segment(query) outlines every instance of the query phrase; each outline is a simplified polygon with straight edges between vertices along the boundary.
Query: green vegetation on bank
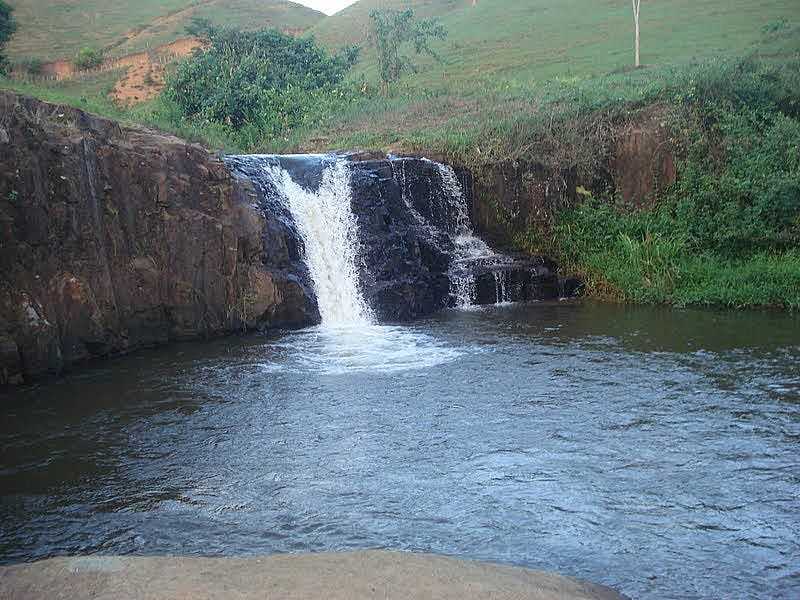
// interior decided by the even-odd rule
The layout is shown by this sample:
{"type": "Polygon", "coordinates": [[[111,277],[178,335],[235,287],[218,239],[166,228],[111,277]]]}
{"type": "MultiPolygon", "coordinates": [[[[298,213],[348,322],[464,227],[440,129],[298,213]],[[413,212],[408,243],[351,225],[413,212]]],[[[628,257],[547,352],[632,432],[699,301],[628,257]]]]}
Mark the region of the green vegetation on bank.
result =
{"type": "Polygon", "coordinates": [[[6,69],[5,47],[9,40],[15,32],[17,28],[17,23],[13,16],[13,8],[7,4],[4,0],[0,0],[0,73],[4,73],[6,69]]]}
{"type": "Polygon", "coordinates": [[[281,137],[287,132],[317,121],[342,109],[353,95],[352,87],[340,85],[357,57],[356,48],[350,48],[337,55],[330,55],[310,39],[292,37],[273,29],[251,32],[215,27],[202,21],[193,27],[194,32],[204,38],[208,46],[205,51],[182,63],[169,77],[161,101],[161,107],[168,111],[174,108],[177,112],[176,120],[215,128],[242,146],[252,146],[266,138],[281,137]]]}
{"type": "Polygon", "coordinates": [[[767,305],[800,308],[800,57],[780,63],[748,59],[706,66],[666,98],[676,112],[675,133],[684,144],[679,180],[650,208],[635,211],[615,203],[615,198],[596,198],[559,213],[548,245],[571,267],[586,274],[592,294],[637,302],[685,304],[719,304],[737,307],[767,305]]]}

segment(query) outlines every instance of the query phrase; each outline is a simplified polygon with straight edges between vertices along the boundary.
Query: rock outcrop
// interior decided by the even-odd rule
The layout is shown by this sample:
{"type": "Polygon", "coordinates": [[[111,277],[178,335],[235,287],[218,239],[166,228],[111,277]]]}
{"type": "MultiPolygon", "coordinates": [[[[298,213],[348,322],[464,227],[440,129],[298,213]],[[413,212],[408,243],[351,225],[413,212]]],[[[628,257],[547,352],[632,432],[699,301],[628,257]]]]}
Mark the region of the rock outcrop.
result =
{"type": "Polygon", "coordinates": [[[89,556],[56,558],[32,563],[0,567],[0,596],[24,600],[47,598],[99,598],[169,600],[176,598],[260,600],[266,597],[290,600],[354,600],[428,598],[443,600],[475,600],[487,598],[498,600],[624,600],[625,596],[608,587],[552,573],[432,555],[373,550],[358,552],[279,555],[238,558],[89,556]]]}
{"type": "Polygon", "coordinates": [[[265,167],[279,163],[301,187],[311,190],[320,185],[324,163],[345,158],[349,161],[351,205],[360,235],[359,278],[364,297],[381,321],[406,321],[453,305],[462,272],[469,271],[470,301],[479,304],[559,297],[565,288],[559,284],[556,266],[547,259],[496,254],[472,235],[471,219],[483,224],[482,202],[473,202],[471,174],[419,157],[400,157],[362,153],[331,157],[215,157],[200,146],[149,130],[128,128],[80,111],[0,91],[0,386],[50,374],[91,358],[118,355],[143,347],[252,329],[302,327],[321,321],[313,286],[305,263],[303,242],[285,199],[265,167]],[[464,253],[464,238],[478,243],[479,254],[464,253]]]}
{"type": "Polygon", "coordinates": [[[443,201],[441,188],[437,184],[436,170],[433,163],[419,159],[403,159],[393,160],[386,158],[381,160],[353,161],[353,209],[357,219],[362,242],[363,261],[361,279],[366,298],[382,320],[398,321],[411,319],[430,314],[448,306],[450,282],[448,272],[453,253],[453,243],[442,223],[427,219],[443,201]]]}
{"type": "Polygon", "coordinates": [[[546,165],[522,160],[501,161],[483,166],[475,175],[472,217],[477,232],[502,246],[514,245],[513,240],[535,232],[545,237],[551,233],[553,223],[559,212],[580,202],[591,196],[616,198],[621,205],[634,209],[651,206],[660,194],[677,180],[677,151],[668,126],[670,115],[664,107],[655,106],[627,116],[604,134],[602,148],[598,148],[592,165],[578,169],[576,159],[546,165]]]}
{"type": "Polygon", "coordinates": [[[251,189],[233,179],[223,163],[199,146],[149,131],[123,128],[113,121],[94,117],[82,111],[0,92],[0,385],[59,371],[92,357],[120,354],[148,346],[254,328],[301,326],[319,321],[315,301],[304,283],[302,268],[286,228],[257,202],[251,189]]]}

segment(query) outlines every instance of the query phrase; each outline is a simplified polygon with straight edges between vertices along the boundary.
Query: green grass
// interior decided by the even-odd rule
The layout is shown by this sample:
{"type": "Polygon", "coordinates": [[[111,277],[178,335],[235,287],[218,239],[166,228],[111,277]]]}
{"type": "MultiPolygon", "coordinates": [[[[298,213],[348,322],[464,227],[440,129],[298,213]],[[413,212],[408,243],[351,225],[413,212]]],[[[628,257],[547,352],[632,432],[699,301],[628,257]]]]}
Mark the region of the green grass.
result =
{"type": "Polygon", "coordinates": [[[130,112],[114,104],[108,96],[121,74],[119,71],[112,71],[94,72],[72,79],[55,82],[42,82],[35,78],[23,79],[16,79],[0,78],[0,87],[12,90],[24,95],[35,97],[49,102],[77,107],[90,112],[111,118],[125,120],[130,118],[130,112]]]}
{"type": "Polygon", "coordinates": [[[186,36],[185,29],[192,18],[205,18],[213,23],[248,30],[267,28],[275,28],[283,30],[307,30],[322,19],[324,15],[310,8],[285,0],[216,0],[208,2],[199,3],[196,8],[180,17],[167,23],[150,26],[133,41],[122,44],[114,50],[114,54],[126,54],[159,46],[186,36]]]}
{"type": "MultiPolygon", "coordinates": [[[[449,39],[437,45],[443,62],[424,61],[422,70],[413,80],[417,87],[456,89],[464,94],[474,87],[481,89],[487,84],[519,83],[596,75],[631,66],[633,59],[633,28],[630,2],[614,0],[495,0],[480,2],[474,8],[466,0],[420,0],[409,2],[401,0],[362,0],[344,11],[324,20],[310,32],[331,47],[362,41],[369,24],[368,11],[375,6],[413,7],[423,16],[438,16],[450,33],[449,39]]],[[[642,59],[645,64],[658,65],[683,62],[690,59],[740,52],[760,38],[762,27],[781,18],[796,20],[800,17],[800,8],[795,0],[662,0],[642,4],[642,59]]],[[[374,52],[366,51],[360,68],[366,73],[375,72],[374,52]]]]}
{"type": "Polygon", "coordinates": [[[245,149],[237,145],[222,130],[209,127],[200,127],[180,120],[176,115],[168,113],[163,105],[157,101],[148,103],[132,108],[124,108],[115,104],[108,95],[121,74],[115,70],[97,73],[90,73],[74,79],[44,84],[38,81],[13,80],[0,77],[0,88],[12,90],[21,94],[38,98],[53,103],[76,107],[95,114],[116,120],[124,125],[137,127],[144,126],[173,134],[186,140],[231,153],[241,152],[245,149]]]}
{"type": "Polygon", "coordinates": [[[81,47],[113,48],[112,53],[118,55],[142,50],[185,37],[184,28],[192,17],[206,17],[220,24],[252,27],[269,26],[307,28],[319,21],[324,15],[300,5],[284,0],[62,0],[54,1],[32,0],[11,0],[20,29],[6,49],[11,61],[35,58],[47,61],[72,58],[81,47]],[[142,29],[143,34],[129,42],[125,42],[126,34],[142,29]]]}
{"type": "MultiPolygon", "coordinates": [[[[632,72],[632,15],[629,3],[612,0],[494,0],[472,7],[468,1],[422,0],[407,3],[401,0],[364,0],[323,21],[310,32],[332,48],[364,38],[370,9],[377,6],[401,7],[409,4],[425,16],[438,16],[450,32],[448,40],[437,45],[442,62],[420,58],[418,74],[406,76],[389,100],[373,97],[304,135],[295,135],[299,148],[332,148],[352,145],[413,151],[424,150],[453,157],[472,166],[505,157],[546,156],[552,150],[533,139],[542,133],[542,122],[553,122],[605,107],[653,99],[699,63],[725,56],[737,56],[753,51],[757,43],[759,53],[783,56],[797,53],[800,30],[791,29],[765,39],[763,28],[783,18],[798,26],[800,13],[796,0],[710,0],[699,4],[690,0],[662,0],[642,5],[642,56],[646,68],[632,72]]],[[[351,79],[375,93],[377,76],[373,49],[366,45],[351,79]]],[[[552,131],[549,137],[560,136],[565,132],[552,131]]]]}
{"type": "Polygon", "coordinates": [[[623,251],[613,248],[583,257],[579,270],[587,282],[589,295],[603,299],[635,303],[654,304],[725,306],[732,308],[767,306],[800,309],[800,253],[796,251],[757,254],[743,258],[726,258],[711,254],[696,255],[684,253],[672,254],[672,241],[647,242],[635,241],[632,249],[623,251]],[[652,264],[648,253],[665,252],[668,262],[652,264]],[[659,250],[641,250],[642,245],[667,246],[659,250]]]}
{"type": "Polygon", "coordinates": [[[360,0],[341,11],[320,21],[310,32],[321,42],[334,50],[346,45],[361,44],[367,37],[370,23],[369,14],[373,9],[398,9],[413,8],[417,16],[425,18],[435,17],[439,18],[460,10],[467,4],[468,0],[360,0]]]}

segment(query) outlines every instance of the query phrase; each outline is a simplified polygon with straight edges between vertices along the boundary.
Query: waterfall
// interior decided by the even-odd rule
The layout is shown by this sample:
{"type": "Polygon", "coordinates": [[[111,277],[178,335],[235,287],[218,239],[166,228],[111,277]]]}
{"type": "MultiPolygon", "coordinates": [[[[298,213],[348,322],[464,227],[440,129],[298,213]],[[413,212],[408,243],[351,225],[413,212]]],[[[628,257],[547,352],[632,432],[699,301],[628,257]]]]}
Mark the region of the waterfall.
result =
{"type": "MultiPolygon", "coordinates": [[[[437,167],[450,210],[451,231],[456,249],[449,275],[451,283],[451,294],[458,308],[467,308],[474,305],[477,289],[474,265],[477,261],[490,262],[507,262],[507,257],[496,253],[486,242],[474,235],[466,201],[460,182],[452,167],[439,163],[435,163],[437,167]]],[[[495,273],[497,304],[507,302],[506,277],[504,273],[495,273]]]]}
{"type": "Polygon", "coordinates": [[[448,307],[468,308],[535,298],[550,289],[553,277],[542,264],[496,252],[473,232],[470,214],[469,195],[453,168],[424,158],[390,157],[383,159],[321,154],[317,155],[249,155],[225,157],[225,162],[241,184],[240,195],[255,199],[254,206],[264,214],[266,260],[278,281],[287,281],[288,295],[300,291],[315,318],[319,312],[323,328],[342,338],[344,329],[362,330],[381,321],[403,321],[448,307]]]}
{"type": "Polygon", "coordinates": [[[495,292],[497,300],[496,303],[501,304],[507,303],[509,298],[507,288],[507,282],[508,276],[505,271],[495,271],[493,274],[495,281],[495,292]]]}
{"type": "Polygon", "coordinates": [[[340,159],[331,159],[323,165],[321,181],[317,191],[311,191],[298,184],[282,166],[265,163],[264,168],[275,183],[293,217],[305,247],[305,259],[314,287],[324,327],[335,327],[372,324],[374,317],[360,290],[357,263],[359,251],[359,240],[356,220],[351,207],[351,190],[350,171],[346,162],[340,159]]]}

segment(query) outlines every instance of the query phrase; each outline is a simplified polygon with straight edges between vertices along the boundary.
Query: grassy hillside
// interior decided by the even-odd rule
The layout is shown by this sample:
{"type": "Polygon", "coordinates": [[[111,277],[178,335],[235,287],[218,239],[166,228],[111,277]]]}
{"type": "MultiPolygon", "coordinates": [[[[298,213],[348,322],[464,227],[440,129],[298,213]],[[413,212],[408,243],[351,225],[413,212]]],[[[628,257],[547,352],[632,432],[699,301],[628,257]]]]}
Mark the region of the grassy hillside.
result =
{"type": "MultiPolygon", "coordinates": [[[[543,79],[581,77],[609,72],[629,66],[632,61],[632,12],[629,0],[482,0],[474,8],[469,0],[362,0],[344,11],[321,22],[311,31],[318,39],[331,47],[363,41],[368,27],[370,10],[376,7],[414,7],[420,15],[438,17],[450,33],[448,40],[437,45],[443,62],[425,61],[413,85],[429,88],[469,87],[500,82],[517,83],[543,79]]],[[[681,62],[692,59],[740,52],[760,38],[762,27],[780,18],[800,19],[800,4],[795,0],[657,0],[642,3],[642,59],[645,64],[656,65],[681,62]]],[[[374,53],[365,49],[362,60],[362,72],[374,73],[374,53]]]]}
{"type": "Polygon", "coordinates": [[[334,49],[351,44],[361,44],[367,35],[370,21],[369,14],[373,9],[396,9],[413,8],[417,15],[425,18],[434,17],[440,18],[457,11],[470,4],[472,0],[361,0],[339,12],[320,21],[311,31],[316,38],[329,47],[334,49]]]}
{"type": "Polygon", "coordinates": [[[113,54],[120,55],[157,46],[184,36],[184,28],[192,17],[205,17],[217,23],[250,28],[265,26],[294,29],[307,29],[323,18],[323,14],[298,4],[284,0],[62,0],[51,2],[40,0],[10,0],[20,28],[6,50],[11,60],[39,59],[49,61],[72,57],[83,45],[110,49],[113,54]]]}

